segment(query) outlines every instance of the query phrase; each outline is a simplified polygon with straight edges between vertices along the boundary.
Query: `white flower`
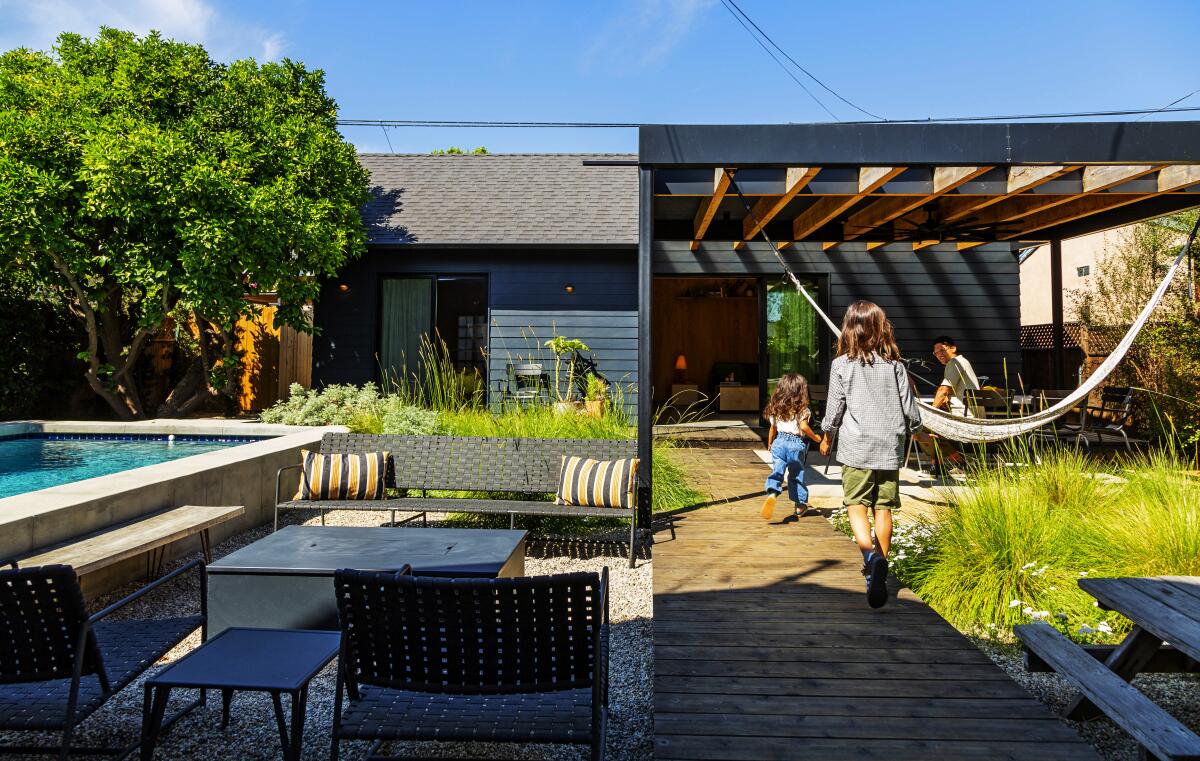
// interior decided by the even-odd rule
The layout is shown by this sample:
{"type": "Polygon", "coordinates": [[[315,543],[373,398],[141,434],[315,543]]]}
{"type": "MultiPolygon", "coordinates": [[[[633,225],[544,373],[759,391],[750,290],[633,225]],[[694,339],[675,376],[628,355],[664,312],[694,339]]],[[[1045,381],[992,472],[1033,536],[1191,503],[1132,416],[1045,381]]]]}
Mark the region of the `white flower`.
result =
{"type": "Polygon", "coordinates": [[[1034,611],[1029,614],[1032,619],[1037,620],[1042,620],[1047,619],[1050,615],[1048,611],[1034,611]]]}
{"type": "Polygon", "coordinates": [[[1095,634],[1098,630],[1087,625],[1081,625],[1078,630],[1078,634],[1095,634]]]}
{"type": "Polygon", "coordinates": [[[1032,615],[1034,611],[1031,607],[1027,606],[1025,606],[1022,610],[1023,613],[1027,615],[1032,615]]]}
{"type": "Polygon", "coordinates": [[[1097,630],[1103,633],[1107,634],[1111,634],[1112,630],[1110,626],[1107,622],[1103,621],[1098,624],[1097,630]]]}
{"type": "Polygon", "coordinates": [[[1030,562],[1021,567],[1020,571],[1025,571],[1029,569],[1034,567],[1036,564],[1036,562],[1030,562]]]}
{"type": "Polygon", "coordinates": [[[1023,604],[1021,600],[1017,599],[1013,599],[1015,600],[1010,601],[1009,606],[1011,608],[1015,608],[1020,606],[1023,604]]]}
{"type": "Polygon", "coordinates": [[[1056,588],[1058,587],[1053,585],[1049,587],[1050,592],[1051,591],[1055,591],[1059,588],[1056,588]]]}
{"type": "Polygon", "coordinates": [[[1089,571],[1082,571],[1078,573],[1080,577],[1084,577],[1088,576],[1089,571]]]}

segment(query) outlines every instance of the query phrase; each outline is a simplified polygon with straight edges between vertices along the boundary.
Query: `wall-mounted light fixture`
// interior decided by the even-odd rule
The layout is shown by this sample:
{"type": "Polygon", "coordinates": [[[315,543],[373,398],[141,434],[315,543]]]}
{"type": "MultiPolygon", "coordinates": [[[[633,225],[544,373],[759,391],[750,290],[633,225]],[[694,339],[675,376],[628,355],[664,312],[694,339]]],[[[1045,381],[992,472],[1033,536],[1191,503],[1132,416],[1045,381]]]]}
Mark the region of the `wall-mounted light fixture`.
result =
{"type": "Polygon", "coordinates": [[[564,291],[568,294],[573,294],[575,290],[574,285],[569,283],[564,286],[564,291]]]}
{"type": "Polygon", "coordinates": [[[349,292],[350,288],[348,284],[344,283],[340,283],[337,287],[340,293],[345,293],[349,292]]]}

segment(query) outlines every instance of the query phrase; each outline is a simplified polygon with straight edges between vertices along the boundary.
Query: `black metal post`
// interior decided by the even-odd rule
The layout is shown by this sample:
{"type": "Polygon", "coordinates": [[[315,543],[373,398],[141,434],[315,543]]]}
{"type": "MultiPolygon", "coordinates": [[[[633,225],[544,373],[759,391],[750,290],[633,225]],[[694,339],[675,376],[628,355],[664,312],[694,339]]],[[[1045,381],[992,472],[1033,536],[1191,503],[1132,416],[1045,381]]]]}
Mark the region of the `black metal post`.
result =
{"type": "Polygon", "coordinates": [[[652,267],[653,232],[653,169],[643,165],[639,170],[638,320],[638,424],[637,428],[639,467],[638,509],[637,524],[646,529],[651,529],[653,429],[653,391],[651,335],[652,267]]]}
{"type": "Polygon", "coordinates": [[[1052,322],[1052,351],[1051,360],[1053,385],[1055,389],[1065,389],[1064,324],[1062,258],[1062,243],[1060,239],[1055,239],[1050,242],[1050,271],[1052,322]]]}

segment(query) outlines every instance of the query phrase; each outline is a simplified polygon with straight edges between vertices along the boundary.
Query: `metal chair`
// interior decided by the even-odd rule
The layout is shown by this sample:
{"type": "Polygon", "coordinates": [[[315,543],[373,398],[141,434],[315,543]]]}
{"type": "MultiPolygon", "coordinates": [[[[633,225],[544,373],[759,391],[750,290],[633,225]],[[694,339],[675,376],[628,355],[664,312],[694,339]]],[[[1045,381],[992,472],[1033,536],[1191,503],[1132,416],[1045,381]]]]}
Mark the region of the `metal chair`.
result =
{"type": "Polygon", "coordinates": [[[501,401],[514,401],[518,404],[536,403],[544,400],[549,402],[549,378],[543,365],[538,363],[507,363],[506,368],[506,377],[501,383],[500,393],[501,401]]]}
{"type": "MultiPolygon", "coordinates": [[[[49,731],[62,733],[59,746],[0,746],[0,753],[55,754],[61,759],[68,759],[75,728],[196,629],[205,627],[207,617],[203,562],[196,559],[89,617],[74,569],[63,564],[0,571],[0,681],[0,731],[49,731]],[[192,569],[200,569],[200,614],[163,620],[106,620],[110,615],[192,569]]],[[[78,747],[75,752],[90,755],[126,755],[140,744],[140,738],[124,748],[78,747]]],[[[187,705],[163,724],[167,726],[203,702],[203,697],[187,705]]]]}
{"type": "Polygon", "coordinates": [[[1125,430],[1126,423],[1132,415],[1133,392],[1130,387],[1105,386],[1102,391],[1100,405],[1088,405],[1081,410],[1079,424],[1068,424],[1060,426],[1056,431],[1068,435],[1073,435],[1078,443],[1090,447],[1089,435],[1094,435],[1098,446],[1103,444],[1103,436],[1106,432],[1113,439],[1119,436],[1127,451],[1132,449],[1130,440],[1125,430]]]}
{"type": "Polygon", "coordinates": [[[384,741],[415,740],[590,744],[592,761],[604,758],[608,716],[608,631],[607,572],[492,579],[421,578],[406,574],[342,569],[335,572],[335,586],[342,636],[335,701],[331,759],[337,761],[341,740],[374,741],[368,755],[373,758],[384,741]]]}

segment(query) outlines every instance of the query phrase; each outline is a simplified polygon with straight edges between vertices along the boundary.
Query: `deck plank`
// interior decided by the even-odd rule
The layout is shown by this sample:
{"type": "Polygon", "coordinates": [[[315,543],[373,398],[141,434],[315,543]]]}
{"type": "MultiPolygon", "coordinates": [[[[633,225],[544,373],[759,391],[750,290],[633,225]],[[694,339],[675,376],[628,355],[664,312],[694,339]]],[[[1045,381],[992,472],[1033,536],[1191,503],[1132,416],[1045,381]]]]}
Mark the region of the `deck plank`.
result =
{"type": "Polygon", "coordinates": [[[788,523],[762,521],[757,494],[766,473],[751,452],[690,450],[687,454],[713,480],[715,496],[736,499],[677,517],[675,541],[662,533],[654,549],[656,759],[1013,759],[1099,759],[1091,748],[910,591],[893,587],[893,599],[880,611],[866,606],[859,551],[816,513],[788,523]]]}

